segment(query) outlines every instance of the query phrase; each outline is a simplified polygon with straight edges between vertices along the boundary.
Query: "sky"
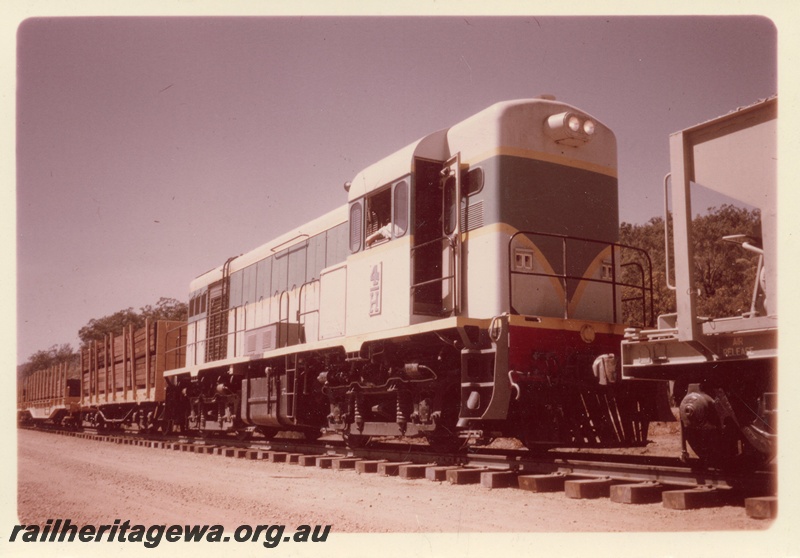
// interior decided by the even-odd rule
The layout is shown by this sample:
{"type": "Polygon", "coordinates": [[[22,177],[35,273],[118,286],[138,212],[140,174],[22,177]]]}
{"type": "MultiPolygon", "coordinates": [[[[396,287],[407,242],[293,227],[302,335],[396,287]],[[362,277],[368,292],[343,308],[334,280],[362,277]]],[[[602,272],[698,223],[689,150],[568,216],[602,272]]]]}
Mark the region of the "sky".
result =
{"type": "Polygon", "coordinates": [[[202,273],[346,202],[343,185],[363,168],[427,134],[452,125],[498,101],[551,94],[590,113],[617,133],[621,221],[641,223],[662,213],[662,179],[669,170],[668,134],[778,93],[777,32],[774,22],[762,16],[622,17],[478,16],[332,17],[63,18],[46,16],[18,22],[15,47],[16,199],[17,363],[22,363],[34,352],[63,342],[78,346],[77,331],[89,321],[128,307],[137,309],[166,296],[186,301],[189,282],[202,273]]]}

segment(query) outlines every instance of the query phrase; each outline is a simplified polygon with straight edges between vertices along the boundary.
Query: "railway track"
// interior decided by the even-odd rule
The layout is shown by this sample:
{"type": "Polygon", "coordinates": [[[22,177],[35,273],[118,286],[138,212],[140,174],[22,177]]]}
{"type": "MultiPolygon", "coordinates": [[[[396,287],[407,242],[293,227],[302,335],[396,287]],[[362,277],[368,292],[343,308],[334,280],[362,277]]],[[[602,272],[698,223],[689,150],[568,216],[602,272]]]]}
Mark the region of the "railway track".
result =
{"type": "Polygon", "coordinates": [[[425,479],[453,484],[479,484],[489,489],[512,488],[534,492],[563,492],[567,498],[584,499],[606,498],[622,504],[650,504],[660,502],[668,509],[683,510],[730,505],[743,507],[747,516],[756,519],[772,519],[777,515],[776,472],[774,468],[740,474],[704,469],[696,459],[684,463],[674,458],[583,452],[551,452],[536,456],[525,450],[500,450],[492,448],[471,448],[465,452],[438,453],[424,445],[395,443],[377,443],[361,449],[349,449],[339,440],[310,440],[288,438],[240,440],[225,438],[205,438],[82,431],[44,430],[57,434],[98,441],[160,449],[283,463],[400,477],[406,479],[425,479]]]}

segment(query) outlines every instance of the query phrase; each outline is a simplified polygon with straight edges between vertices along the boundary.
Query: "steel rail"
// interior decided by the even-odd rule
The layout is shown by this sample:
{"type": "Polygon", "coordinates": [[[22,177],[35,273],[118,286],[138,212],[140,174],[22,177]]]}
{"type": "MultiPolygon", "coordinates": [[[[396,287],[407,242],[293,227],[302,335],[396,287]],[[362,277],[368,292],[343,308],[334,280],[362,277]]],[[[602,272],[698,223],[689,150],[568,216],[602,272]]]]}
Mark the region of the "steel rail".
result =
{"type": "MultiPolygon", "coordinates": [[[[526,450],[502,450],[478,447],[451,453],[437,452],[423,444],[396,442],[376,442],[365,448],[348,449],[342,440],[312,440],[288,438],[238,440],[221,437],[192,437],[184,435],[146,435],[122,432],[95,434],[85,431],[86,435],[107,438],[124,438],[168,442],[199,446],[221,447],[337,457],[354,457],[366,460],[384,460],[390,462],[408,462],[417,464],[448,465],[485,469],[489,471],[512,471],[521,475],[562,475],[580,478],[607,478],[619,483],[658,483],[669,486],[690,488],[703,487],[734,491],[746,494],[775,494],[777,486],[777,471],[775,465],[756,471],[734,472],[705,468],[697,458],[684,463],[678,458],[600,453],[588,450],[580,453],[552,451],[544,454],[533,454],[526,450]]],[[[54,429],[30,428],[44,432],[58,432],[54,429]]]]}

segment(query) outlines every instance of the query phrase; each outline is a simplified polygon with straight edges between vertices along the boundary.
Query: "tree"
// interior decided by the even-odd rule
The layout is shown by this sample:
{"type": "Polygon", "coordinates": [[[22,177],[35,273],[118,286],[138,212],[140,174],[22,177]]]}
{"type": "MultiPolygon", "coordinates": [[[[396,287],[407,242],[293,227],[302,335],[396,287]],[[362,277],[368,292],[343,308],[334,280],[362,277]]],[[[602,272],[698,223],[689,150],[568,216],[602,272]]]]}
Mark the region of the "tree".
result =
{"type": "Polygon", "coordinates": [[[729,205],[724,205],[712,213],[695,218],[692,225],[695,245],[695,280],[698,291],[698,314],[713,318],[740,315],[750,310],[758,261],[758,256],[751,252],[746,251],[736,244],[724,241],[723,236],[735,234],[744,234],[760,238],[760,213],[756,210],[748,210],[729,205]]]}
{"type": "MultiPolygon", "coordinates": [[[[758,259],[756,255],[724,240],[724,235],[745,234],[760,237],[760,215],[758,210],[749,210],[729,205],[709,208],[707,215],[697,216],[692,223],[695,284],[699,294],[697,304],[698,314],[712,318],[741,315],[750,309],[758,259]]],[[[675,294],[666,287],[664,235],[664,220],[656,216],[643,225],[620,224],[620,243],[638,247],[648,251],[653,267],[653,299],[655,316],[675,311],[675,294]]],[[[627,305],[624,309],[626,323],[636,323],[637,317],[627,305]]],[[[624,280],[630,280],[632,270],[626,268],[623,275],[624,280]]],[[[637,256],[626,261],[642,261],[637,256]]],[[[671,257],[675,249],[670,246],[671,257]]]]}
{"type": "Polygon", "coordinates": [[[52,345],[48,350],[40,350],[30,356],[28,360],[18,370],[19,377],[24,378],[37,371],[48,369],[55,365],[67,364],[71,366],[77,366],[79,357],[70,344],[52,345]]]}
{"type": "Polygon", "coordinates": [[[164,320],[185,321],[188,316],[188,308],[186,303],[174,299],[161,297],[155,306],[149,305],[140,308],[139,312],[135,312],[132,306],[101,318],[91,320],[79,330],[78,335],[84,348],[94,341],[102,341],[107,334],[119,335],[125,327],[133,326],[135,330],[144,327],[146,321],[164,320]]]}
{"type": "Polygon", "coordinates": [[[188,317],[188,309],[187,304],[172,298],[167,298],[161,297],[154,307],[148,304],[140,309],[140,313],[143,319],[149,319],[150,321],[159,320],[186,321],[188,317]]]}
{"type": "MultiPolygon", "coordinates": [[[[620,243],[642,249],[649,255],[649,261],[638,252],[623,252],[623,264],[637,263],[646,274],[652,266],[652,289],[653,315],[649,316],[649,305],[648,309],[648,321],[652,321],[656,316],[674,311],[675,305],[675,297],[673,292],[667,288],[665,271],[664,222],[663,217],[654,217],[643,225],[634,225],[627,223],[622,223],[620,227],[620,243]]],[[[637,305],[627,303],[624,307],[625,323],[641,325],[641,311],[637,305]]],[[[627,283],[639,284],[641,280],[637,275],[637,268],[626,265],[623,269],[623,281],[627,283]]],[[[630,289],[624,289],[623,296],[633,296],[630,289]]]]}
{"type": "Polygon", "coordinates": [[[78,335],[81,341],[82,347],[88,346],[94,341],[102,341],[108,333],[118,334],[127,326],[132,325],[136,328],[140,328],[144,321],[140,320],[140,316],[130,307],[101,318],[91,319],[88,323],[79,330],[78,335]]]}

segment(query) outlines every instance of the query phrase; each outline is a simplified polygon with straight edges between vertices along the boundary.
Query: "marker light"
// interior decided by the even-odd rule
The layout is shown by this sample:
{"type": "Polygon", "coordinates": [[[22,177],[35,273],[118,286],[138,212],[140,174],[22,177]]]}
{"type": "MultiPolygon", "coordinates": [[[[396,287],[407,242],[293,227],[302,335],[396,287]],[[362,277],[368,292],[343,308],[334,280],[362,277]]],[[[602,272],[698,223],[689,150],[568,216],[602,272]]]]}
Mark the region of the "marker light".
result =
{"type": "Polygon", "coordinates": [[[582,145],[589,141],[596,131],[596,124],[590,119],[584,116],[571,112],[564,112],[549,116],[545,122],[545,132],[557,143],[577,147],[582,145]]]}

